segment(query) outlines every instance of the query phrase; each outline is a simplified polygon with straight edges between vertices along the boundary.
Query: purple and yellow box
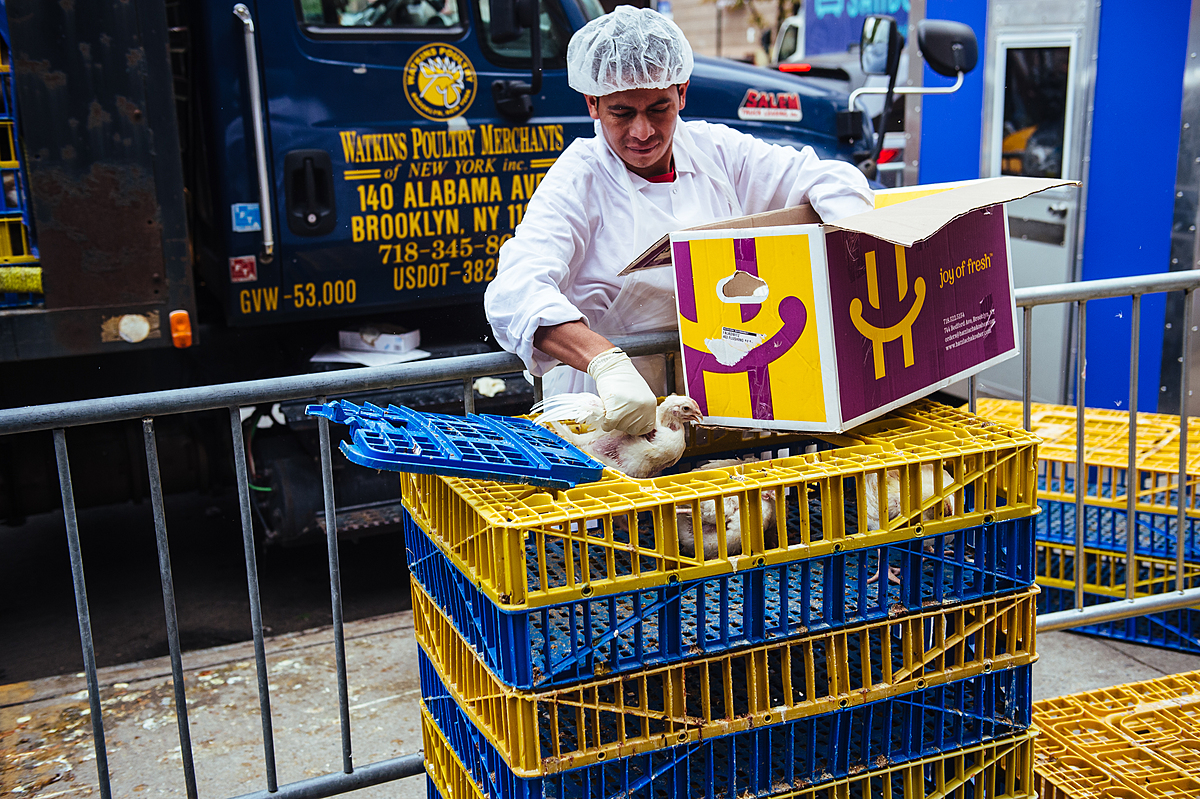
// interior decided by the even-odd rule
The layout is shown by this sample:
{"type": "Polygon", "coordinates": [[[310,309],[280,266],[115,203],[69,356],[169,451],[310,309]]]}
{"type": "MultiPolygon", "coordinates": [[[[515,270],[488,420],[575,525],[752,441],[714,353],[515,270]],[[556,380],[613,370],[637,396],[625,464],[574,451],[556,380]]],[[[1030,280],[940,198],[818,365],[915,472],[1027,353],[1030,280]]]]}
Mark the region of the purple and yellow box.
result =
{"type": "MultiPolygon", "coordinates": [[[[875,211],[823,225],[810,208],[792,208],[670,234],[669,260],[674,269],[686,392],[699,403],[708,424],[774,429],[840,432],[1019,354],[1005,203],[1067,182],[1008,177],[922,187],[879,194],[875,211]]],[[[664,240],[625,271],[667,264],[664,240]]]]}

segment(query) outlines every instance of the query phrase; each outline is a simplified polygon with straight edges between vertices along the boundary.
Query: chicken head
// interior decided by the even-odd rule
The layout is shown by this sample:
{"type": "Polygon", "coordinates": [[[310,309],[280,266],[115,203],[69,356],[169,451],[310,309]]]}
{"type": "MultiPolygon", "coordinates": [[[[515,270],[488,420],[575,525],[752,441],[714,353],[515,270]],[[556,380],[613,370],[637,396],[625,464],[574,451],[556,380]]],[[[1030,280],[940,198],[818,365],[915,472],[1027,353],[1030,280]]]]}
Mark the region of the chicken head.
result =
{"type": "Polygon", "coordinates": [[[672,394],[663,399],[657,410],[658,425],[673,430],[681,429],[685,423],[699,423],[703,417],[699,404],[689,397],[672,394]]]}

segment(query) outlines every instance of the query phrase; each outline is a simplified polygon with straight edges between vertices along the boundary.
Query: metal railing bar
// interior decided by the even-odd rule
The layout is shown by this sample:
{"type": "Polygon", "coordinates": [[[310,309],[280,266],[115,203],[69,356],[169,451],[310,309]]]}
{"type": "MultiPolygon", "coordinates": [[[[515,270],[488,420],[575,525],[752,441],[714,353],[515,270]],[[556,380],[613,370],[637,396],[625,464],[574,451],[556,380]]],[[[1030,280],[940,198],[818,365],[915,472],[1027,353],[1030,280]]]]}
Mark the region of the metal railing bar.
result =
{"type": "MultiPolygon", "coordinates": [[[[318,417],[320,444],[322,481],[325,510],[327,544],[336,666],[342,746],[343,770],[347,775],[353,772],[351,733],[349,710],[347,670],[345,648],[336,517],[329,424],[329,420],[324,417],[318,417]]],[[[326,397],[318,397],[318,403],[326,403],[326,397]]]]}
{"type": "Polygon", "coordinates": [[[1137,532],[1136,503],[1140,480],[1137,468],[1137,421],[1141,295],[1133,294],[1132,302],[1130,345],[1131,349],[1130,358],[1128,457],[1125,485],[1127,503],[1126,528],[1126,554],[1127,558],[1126,571],[1126,599],[1134,599],[1137,580],[1136,555],[1137,532]],[[1133,577],[1129,576],[1133,569],[1133,577]]]}
{"type": "Polygon", "coordinates": [[[1087,281],[1016,289],[1014,293],[1016,305],[1022,307],[1128,296],[1134,294],[1145,294],[1194,289],[1200,286],[1200,270],[1185,271],[1087,281]]]}
{"type": "Polygon", "coordinates": [[[540,375],[533,379],[534,399],[535,403],[540,402],[544,399],[543,390],[543,379],[540,375]]]}
{"type": "MultiPolygon", "coordinates": [[[[477,354],[383,366],[239,382],[0,410],[0,435],[192,412],[304,399],[459,380],[467,376],[485,376],[525,370],[524,364],[517,356],[502,352],[477,354]]],[[[679,350],[678,332],[660,332],[613,338],[613,343],[632,356],[646,355],[679,350]]],[[[535,398],[540,383],[535,378],[535,398]]]]}
{"type": "Polygon", "coordinates": [[[268,793],[278,789],[268,673],[265,651],[265,640],[261,613],[260,590],[257,569],[245,444],[239,406],[229,407],[234,459],[237,478],[243,542],[254,646],[268,793]]]}
{"type": "Polygon", "coordinates": [[[1084,545],[1086,526],[1085,498],[1088,478],[1085,460],[1085,426],[1086,340],[1086,300],[1079,300],[1076,305],[1076,325],[1077,337],[1076,360],[1076,462],[1075,485],[1076,502],[1075,523],[1075,608],[1083,608],[1086,571],[1084,545]]]}
{"type": "Polygon", "coordinates": [[[162,589],[177,723],[186,790],[188,799],[197,799],[197,791],[195,770],[186,703],[186,689],[183,671],[176,603],[174,591],[160,470],[153,419],[145,418],[142,423],[150,491],[153,514],[160,580],[162,589]]]}
{"type": "Polygon", "coordinates": [[[1036,628],[1038,632],[1046,632],[1069,629],[1087,625],[1178,609],[1200,606],[1200,588],[1191,588],[1183,591],[1119,600],[1093,605],[1080,609],[1075,608],[1039,615],[1037,619],[1036,628]]]}
{"type": "Polygon", "coordinates": [[[78,529],[78,524],[70,472],[68,453],[64,429],[54,429],[53,435],[63,506],[82,648],[88,692],[93,740],[101,799],[111,799],[111,789],[96,663],[78,529]]]}
{"type": "Polygon", "coordinates": [[[463,386],[464,414],[475,414],[474,381],[471,376],[463,377],[463,386]]]}
{"type": "Polygon", "coordinates": [[[977,409],[977,377],[974,375],[968,378],[968,408],[971,413],[975,413],[977,409]]]}
{"type": "Polygon", "coordinates": [[[1183,328],[1181,338],[1181,366],[1179,412],[1180,428],[1179,471],[1177,501],[1176,566],[1176,589],[1183,592],[1185,586],[1184,572],[1185,568],[1185,526],[1187,522],[1186,511],[1189,504],[1187,482],[1188,424],[1187,408],[1189,397],[1189,338],[1191,331],[1191,313],[1192,291],[1184,291],[1184,298],[1182,320],[1183,328]]]}
{"type": "Polygon", "coordinates": [[[355,790],[425,773],[423,753],[416,753],[358,767],[353,773],[333,773],[280,786],[277,791],[261,791],[242,795],[234,799],[322,799],[355,790]]]}
{"type": "MultiPolygon", "coordinates": [[[[467,355],[426,361],[307,375],[299,375],[242,382],[0,410],[0,435],[164,415],[310,398],[322,395],[338,395],[461,379],[469,375],[489,375],[524,370],[524,364],[514,355],[504,352],[467,355]]],[[[1200,287],[1200,270],[1021,289],[1015,291],[1018,307],[1176,290],[1187,290],[1200,287]]],[[[632,356],[678,351],[678,333],[672,331],[613,338],[613,342],[632,356]]],[[[535,378],[535,398],[540,398],[539,380],[535,378]]]]}
{"type": "Polygon", "coordinates": [[[1032,370],[1032,345],[1033,341],[1032,320],[1033,306],[1023,307],[1023,360],[1022,383],[1022,418],[1023,428],[1028,431],[1032,431],[1031,420],[1031,392],[1032,370]]]}

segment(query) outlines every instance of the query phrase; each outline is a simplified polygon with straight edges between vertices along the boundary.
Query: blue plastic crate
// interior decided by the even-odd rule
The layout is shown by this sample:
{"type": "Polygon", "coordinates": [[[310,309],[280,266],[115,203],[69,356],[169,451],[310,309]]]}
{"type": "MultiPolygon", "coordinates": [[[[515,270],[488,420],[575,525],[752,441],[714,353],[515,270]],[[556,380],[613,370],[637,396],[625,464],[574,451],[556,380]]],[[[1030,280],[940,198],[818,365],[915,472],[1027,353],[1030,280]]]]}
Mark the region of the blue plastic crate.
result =
{"type": "MultiPolygon", "coordinates": [[[[1118,508],[1103,507],[1086,503],[1094,501],[1097,479],[1093,476],[1089,481],[1089,495],[1085,499],[1085,544],[1090,547],[1125,553],[1127,538],[1127,513],[1124,507],[1118,508]]],[[[1135,512],[1136,550],[1138,555],[1175,559],[1178,523],[1175,511],[1150,512],[1139,510],[1135,512]]],[[[1075,539],[1075,501],[1039,499],[1038,503],[1042,512],[1038,517],[1036,533],[1038,539],[1051,542],[1073,544],[1075,539]]],[[[1184,537],[1184,556],[1187,561],[1200,561],[1200,519],[1185,516],[1184,537]]],[[[1124,495],[1124,471],[1114,470],[1111,481],[1101,483],[1102,498],[1110,498],[1115,493],[1119,498],[1124,495]]],[[[1054,485],[1067,493],[1075,491],[1073,478],[1055,476],[1054,485]]],[[[1176,492],[1167,488],[1152,490],[1170,503],[1176,502],[1176,492]]],[[[1039,476],[1039,490],[1046,491],[1046,475],[1039,476]]],[[[1153,489],[1147,482],[1139,489],[1145,492],[1153,489]]],[[[1091,466],[1088,471],[1094,475],[1097,467],[1091,466]]]]}
{"type": "MultiPolygon", "coordinates": [[[[1185,608],[1073,628],[1075,632],[1200,655],[1200,610],[1185,608]]],[[[1038,614],[1067,610],[1075,608],[1074,590],[1042,585],[1038,600],[1038,614]]],[[[1084,605],[1089,606],[1119,600],[1108,596],[1084,593],[1084,605]]]]}
{"type": "Polygon", "coordinates": [[[561,685],[601,675],[627,672],[651,666],[884,618],[937,605],[959,603],[1007,593],[1031,585],[1034,579],[1032,519],[1019,519],[881,547],[846,552],[654,588],[521,611],[502,610],[457,569],[405,511],[404,522],[410,570],[496,676],[511,687],[525,689],[561,685]],[[882,578],[868,584],[881,558],[899,571],[899,586],[882,578]]]}
{"type": "MultiPolygon", "coordinates": [[[[1019,734],[1029,727],[1031,716],[1031,665],[984,674],[948,684],[834,712],[633,755],[538,778],[519,778],[446,691],[433,667],[421,656],[421,683],[424,705],[484,795],[495,799],[597,799],[618,796],[652,799],[766,796],[797,786],[815,785],[879,768],[1019,734]]],[[[941,776],[929,767],[924,775],[928,789],[936,786],[939,776],[954,779],[953,770],[941,776]]],[[[896,796],[911,795],[901,789],[896,796]]]]}
{"type": "MultiPolygon", "coordinates": [[[[1176,513],[1136,511],[1135,516],[1137,534],[1136,553],[1144,556],[1175,559],[1178,526],[1176,513]]],[[[1127,511],[1085,504],[1085,544],[1090,547],[1121,553],[1126,552],[1127,530],[1127,511]]],[[[1038,499],[1042,513],[1037,516],[1036,536],[1039,540],[1073,545],[1075,539],[1076,511],[1074,502],[1038,499]]],[[[1200,519],[1185,517],[1185,533],[1184,558],[1190,562],[1200,561],[1200,519]]]]}
{"type": "MultiPolygon", "coordinates": [[[[1078,632],[1192,653],[1200,653],[1200,610],[1185,608],[1071,629],[1078,632]]],[[[1075,560],[1073,547],[1055,542],[1045,546],[1039,545],[1035,556],[1035,569],[1044,583],[1043,573],[1058,584],[1042,584],[1038,600],[1038,614],[1075,608],[1074,588],[1062,586],[1061,577],[1068,577],[1073,582],[1075,560]]],[[[1110,586],[1119,596],[1084,591],[1084,605],[1088,606],[1123,600],[1128,569],[1123,551],[1100,557],[1088,553],[1085,580],[1088,586],[1110,586]]],[[[1176,584],[1174,562],[1139,559],[1136,580],[1138,595],[1174,593],[1176,584]]],[[[1193,567],[1185,573],[1184,588],[1200,587],[1197,567],[1193,567]]]]}
{"type": "Polygon", "coordinates": [[[598,461],[539,425],[524,418],[470,414],[463,416],[418,412],[391,404],[386,410],[370,403],[359,406],[344,399],[307,407],[306,413],[349,426],[353,443],[340,442],[340,448],[350,461],[370,468],[413,473],[447,475],[560,488],[567,488],[601,479],[604,467],[598,461]]]}

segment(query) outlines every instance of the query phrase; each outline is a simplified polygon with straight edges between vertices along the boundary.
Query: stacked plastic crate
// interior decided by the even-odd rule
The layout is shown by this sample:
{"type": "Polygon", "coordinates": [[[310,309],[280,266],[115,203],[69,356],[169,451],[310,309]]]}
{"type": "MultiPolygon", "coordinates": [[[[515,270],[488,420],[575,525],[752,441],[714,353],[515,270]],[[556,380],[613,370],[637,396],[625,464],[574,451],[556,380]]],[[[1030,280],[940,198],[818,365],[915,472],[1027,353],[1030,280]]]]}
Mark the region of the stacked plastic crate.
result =
{"type": "MultiPolygon", "coordinates": [[[[1129,428],[1128,412],[1088,408],[1085,414],[1085,458],[1087,481],[1085,498],[1084,601],[1086,606],[1125,598],[1128,577],[1133,575],[1135,596],[1174,592],[1177,584],[1178,479],[1179,467],[1179,416],[1138,413],[1136,452],[1137,475],[1135,564],[1127,566],[1127,483],[1129,428]]],[[[1039,452],[1039,503],[1043,511],[1037,518],[1037,574],[1044,591],[1040,599],[1041,612],[1069,609],[1075,606],[1076,462],[1076,412],[1074,407],[1034,404],[1031,415],[1032,431],[1044,439],[1039,452]]],[[[1082,627],[1082,632],[1200,654],[1200,610],[1188,608],[1082,627]]],[[[1200,476],[1200,419],[1189,420],[1185,501],[1183,587],[1200,587],[1200,496],[1194,487],[1200,476]]],[[[1022,409],[1019,402],[986,399],[979,404],[979,414],[1006,424],[1020,425],[1022,409]]]]}
{"type": "MultiPolygon", "coordinates": [[[[544,797],[946,797],[982,799],[1033,797],[1030,673],[1035,654],[1032,518],[1036,503],[1036,438],[926,401],[842,435],[810,439],[716,431],[694,442],[675,474],[635,481],[611,470],[573,488],[549,488],[436,474],[438,469],[406,465],[401,481],[421,674],[423,735],[431,797],[509,799],[544,797]],[[709,531],[719,546],[706,557],[703,545],[681,546],[681,517],[700,518],[708,502],[732,511],[742,551],[725,555],[733,530],[709,531]],[[767,459],[690,472],[708,459],[749,455],[767,459]]],[[[342,450],[361,463],[414,450],[378,427],[342,450]]],[[[459,417],[430,417],[441,432],[460,425],[459,417]]],[[[394,409],[394,425],[407,425],[401,409],[394,409]]]]}
{"type": "Polygon", "coordinates": [[[1041,799],[1190,799],[1200,796],[1200,743],[1196,739],[1200,722],[1200,672],[1191,672],[1040,701],[1034,705],[1034,720],[1042,734],[1037,738],[1035,770],[1041,799]]]}
{"type": "Polygon", "coordinates": [[[27,183],[22,163],[18,137],[17,114],[6,18],[0,12],[0,308],[40,305],[43,301],[42,273],[31,231],[31,214],[28,202],[27,183]]]}

